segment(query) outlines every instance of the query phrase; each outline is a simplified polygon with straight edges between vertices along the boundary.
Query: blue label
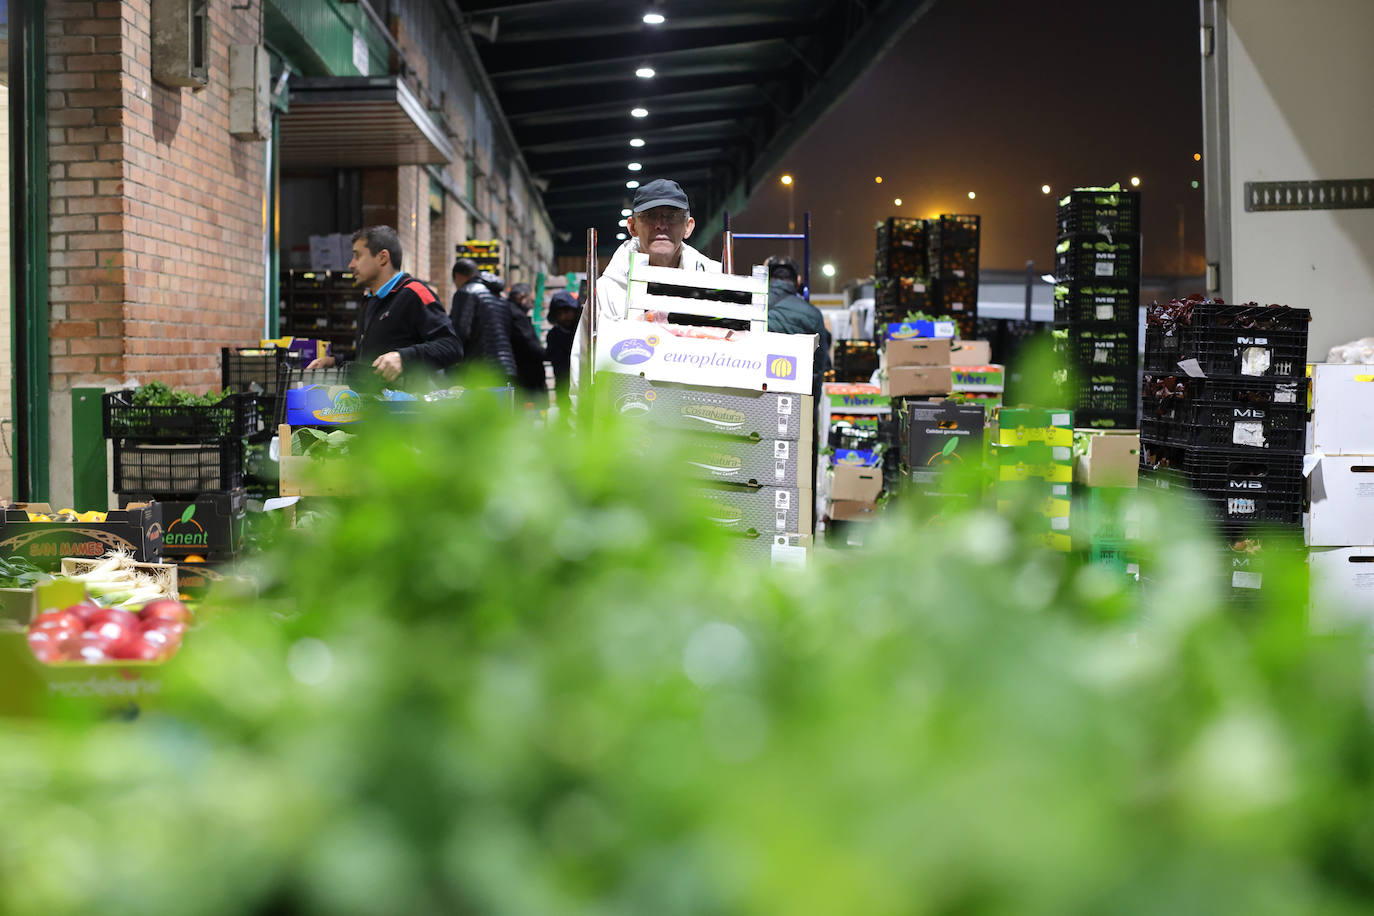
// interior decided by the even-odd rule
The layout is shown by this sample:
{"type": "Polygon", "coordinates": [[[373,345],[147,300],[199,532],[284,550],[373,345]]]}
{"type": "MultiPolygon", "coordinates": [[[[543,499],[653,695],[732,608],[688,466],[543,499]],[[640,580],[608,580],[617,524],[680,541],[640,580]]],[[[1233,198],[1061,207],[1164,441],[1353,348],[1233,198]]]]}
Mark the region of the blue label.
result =
{"type": "Polygon", "coordinates": [[[624,365],[634,365],[646,362],[654,356],[654,347],[649,341],[642,339],[627,339],[621,341],[613,346],[610,351],[611,358],[615,361],[624,365]]]}
{"type": "Polygon", "coordinates": [[[880,459],[876,452],[863,450],[835,449],[833,460],[834,465],[858,466],[871,467],[879,464],[880,459]]]}
{"type": "Polygon", "coordinates": [[[793,357],[778,355],[769,355],[766,360],[767,368],[766,374],[768,378],[787,380],[794,380],[797,376],[797,362],[793,357]]]}

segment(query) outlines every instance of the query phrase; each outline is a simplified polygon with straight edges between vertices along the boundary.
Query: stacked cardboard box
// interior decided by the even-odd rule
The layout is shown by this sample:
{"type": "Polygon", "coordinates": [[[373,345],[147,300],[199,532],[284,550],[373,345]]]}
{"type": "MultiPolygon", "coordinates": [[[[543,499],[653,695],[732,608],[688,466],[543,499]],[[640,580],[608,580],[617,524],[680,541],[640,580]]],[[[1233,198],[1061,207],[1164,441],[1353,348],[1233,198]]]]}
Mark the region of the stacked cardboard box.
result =
{"type": "Polygon", "coordinates": [[[1039,518],[1037,533],[1042,543],[1056,550],[1067,551],[1072,548],[1070,529],[1072,484],[1074,468],[1073,449],[1073,412],[1066,409],[1028,407],[1024,408],[1003,408],[997,412],[997,430],[993,445],[997,509],[1039,518]]]}
{"type": "Polygon", "coordinates": [[[1190,488],[1206,516],[1221,526],[1227,593],[1238,602],[1263,597],[1266,579],[1257,569],[1270,555],[1300,550],[1307,393],[1305,358],[1310,311],[1283,306],[1233,305],[1192,297],[1148,307],[1141,419],[1141,485],[1163,489],[1190,488]]]}
{"type": "Polygon", "coordinates": [[[1059,202],[1056,256],[1055,316],[1056,342],[1068,371],[1064,400],[1073,407],[1081,427],[1134,429],[1137,423],[1138,307],[1140,279],[1140,194],[1136,191],[1086,189],[1073,191],[1059,202]]]}
{"type": "Polygon", "coordinates": [[[1307,531],[1315,623],[1322,627],[1374,620],[1374,365],[1317,364],[1313,369],[1312,396],[1312,442],[1305,468],[1310,471],[1310,509],[1307,531]]]}

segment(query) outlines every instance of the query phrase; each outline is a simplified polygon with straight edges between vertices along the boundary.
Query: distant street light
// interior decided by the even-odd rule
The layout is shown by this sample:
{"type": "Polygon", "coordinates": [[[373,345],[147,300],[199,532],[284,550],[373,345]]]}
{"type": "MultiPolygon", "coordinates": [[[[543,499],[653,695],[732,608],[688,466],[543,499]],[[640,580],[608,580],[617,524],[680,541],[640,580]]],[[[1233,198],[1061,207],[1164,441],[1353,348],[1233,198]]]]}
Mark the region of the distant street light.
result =
{"type": "Polygon", "coordinates": [[[780,181],[783,185],[791,185],[793,182],[793,177],[789,174],[785,174],[781,176],[780,181]]]}
{"type": "Polygon", "coordinates": [[[1139,187],[1141,183],[1141,178],[1133,176],[1130,180],[1130,184],[1134,187],[1139,187]]]}
{"type": "Polygon", "coordinates": [[[1196,161],[1200,161],[1202,157],[1200,153],[1194,153],[1193,157],[1195,162],[1196,161]]]}
{"type": "Polygon", "coordinates": [[[1051,186],[1047,184],[1041,186],[1042,194],[1047,195],[1051,193],[1051,186]]]}
{"type": "Polygon", "coordinates": [[[903,202],[901,198],[894,198],[894,205],[898,206],[898,207],[902,206],[903,202]]]}
{"type": "Polygon", "coordinates": [[[829,280],[828,289],[830,293],[834,293],[834,280],[836,273],[836,269],[834,265],[830,263],[826,263],[821,268],[821,272],[829,280]]]}
{"type": "Polygon", "coordinates": [[[973,191],[969,191],[968,193],[968,197],[971,201],[972,200],[976,198],[976,193],[973,191]]]}
{"type": "Polygon", "coordinates": [[[883,177],[881,176],[875,176],[875,184],[879,184],[883,183],[883,177]]]}

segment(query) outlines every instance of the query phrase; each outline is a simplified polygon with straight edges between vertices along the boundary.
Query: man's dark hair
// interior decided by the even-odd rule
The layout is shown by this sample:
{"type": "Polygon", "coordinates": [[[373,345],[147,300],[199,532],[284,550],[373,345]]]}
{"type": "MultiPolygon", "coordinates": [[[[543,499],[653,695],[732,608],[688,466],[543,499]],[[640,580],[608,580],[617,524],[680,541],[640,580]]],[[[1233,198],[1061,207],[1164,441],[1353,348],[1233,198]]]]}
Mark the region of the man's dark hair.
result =
{"type": "Polygon", "coordinates": [[[403,253],[400,241],[396,230],[386,225],[376,225],[357,230],[352,237],[353,242],[363,240],[368,251],[375,257],[383,250],[388,251],[391,265],[397,270],[401,270],[403,253]]]}
{"type": "Polygon", "coordinates": [[[528,283],[517,283],[510,287],[509,292],[510,298],[524,297],[528,297],[532,295],[532,289],[528,283]]]}
{"type": "Polygon", "coordinates": [[[800,277],[800,271],[795,261],[789,257],[774,256],[767,261],[770,279],[780,279],[796,283],[800,277]]]}
{"type": "Polygon", "coordinates": [[[468,258],[460,258],[455,261],[451,273],[455,275],[459,274],[470,277],[478,275],[479,270],[478,266],[475,260],[468,258]]]}

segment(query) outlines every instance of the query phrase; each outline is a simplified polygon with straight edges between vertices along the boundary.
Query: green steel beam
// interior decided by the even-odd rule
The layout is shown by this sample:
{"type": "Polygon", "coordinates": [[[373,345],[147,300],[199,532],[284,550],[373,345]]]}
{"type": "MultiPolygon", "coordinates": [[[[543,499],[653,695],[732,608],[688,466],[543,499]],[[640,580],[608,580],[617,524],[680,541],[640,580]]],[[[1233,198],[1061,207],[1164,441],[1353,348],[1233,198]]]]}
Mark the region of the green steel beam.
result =
{"type": "Polygon", "coordinates": [[[10,74],[10,180],[12,286],[11,290],[14,442],[14,498],[25,501],[46,501],[49,496],[49,360],[48,185],[46,109],[45,0],[32,0],[9,6],[10,74]]]}
{"type": "Polygon", "coordinates": [[[280,113],[273,109],[270,146],[267,212],[269,224],[268,303],[266,337],[273,338],[280,336],[280,144],[280,113]]]}
{"type": "Polygon", "coordinates": [[[389,73],[389,46],[356,4],[334,0],[264,0],[264,30],[267,41],[288,59],[296,71],[309,76],[362,76],[353,63],[353,34],[359,32],[367,45],[369,76],[389,73]]]}
{"type": "Polygon", "coordinates": [[[72,506],[81,511],[108,509],[107,447],[102,430],[102,405],[104,390],[100,388],[73,388],[71,392],[72,404],[72,429],[74,489],[72,506]]]}

